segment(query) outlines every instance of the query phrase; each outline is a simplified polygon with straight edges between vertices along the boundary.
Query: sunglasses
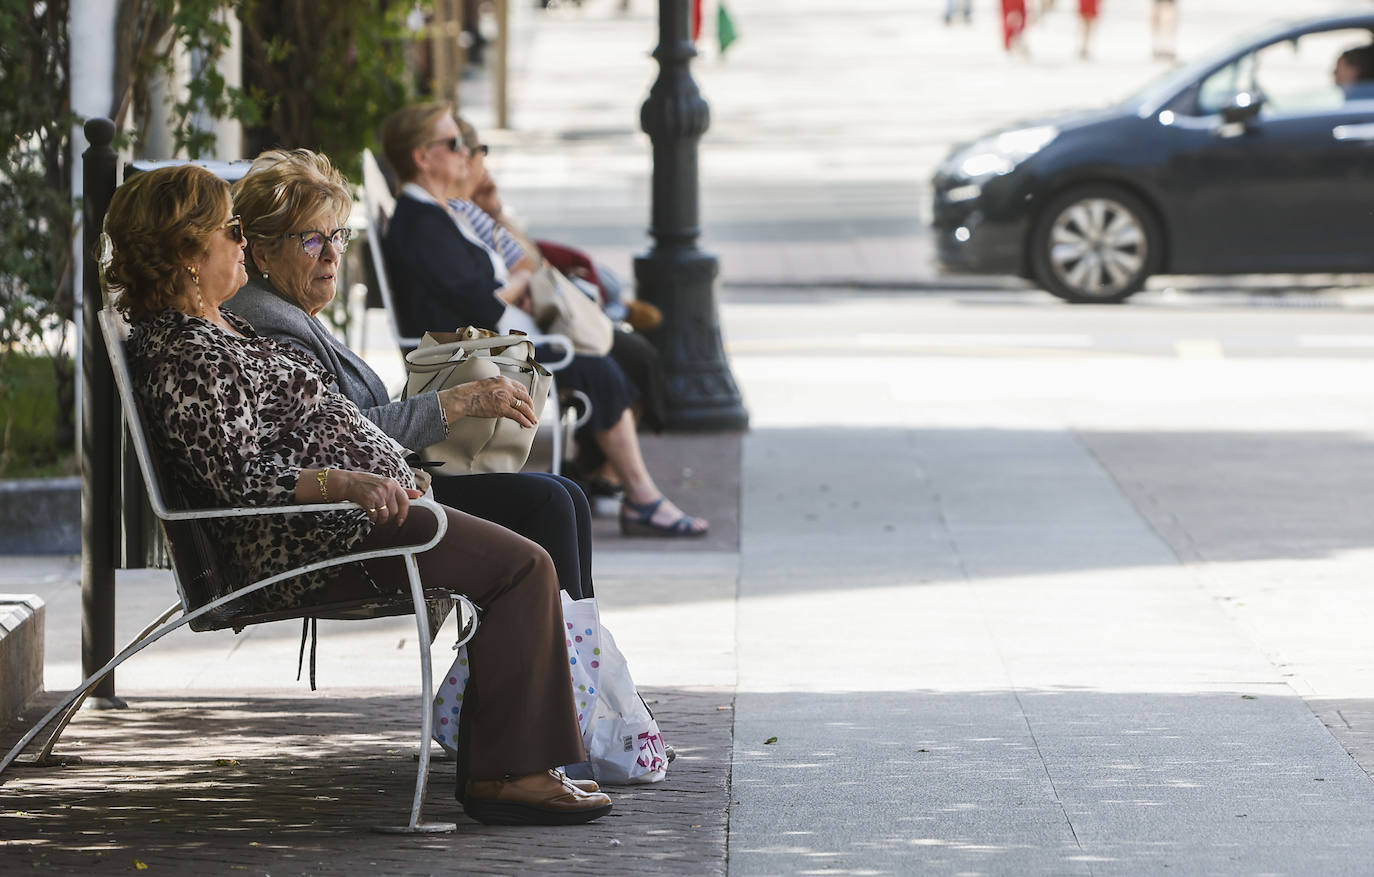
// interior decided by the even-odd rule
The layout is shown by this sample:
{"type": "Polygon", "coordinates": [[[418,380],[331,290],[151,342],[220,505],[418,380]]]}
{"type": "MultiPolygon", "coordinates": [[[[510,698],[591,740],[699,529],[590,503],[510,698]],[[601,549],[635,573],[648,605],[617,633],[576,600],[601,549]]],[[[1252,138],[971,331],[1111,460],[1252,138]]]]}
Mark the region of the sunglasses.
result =
{"type": "Polygon", "coordinates": [[[229,237],[233,242],[242,244],[244,237],[242,221],[240,215],[233,215],[230,220],[220,226],[218,230],[228,230],[229,237]]]}
{"type": "Polygon", "coordinates": [[[432,140],[425,144],[426,148],[435,144],[444,144],[451,153],[459,153],[467,148],[459,136],[450,138],[444,138],[432,140]]]}
{"type": "Polygon", "coordinates": [[[326,241],[331,242],[337,252],[341,255],[346,251],[352,236],[352,231],[348,228],[338,228],[328,233],[318,230],[313,230],[296,233],[288,233],[281,236],[287,238],[300,238],[302,250],[313,259],[317,259],[321,256],[326,241]]]}

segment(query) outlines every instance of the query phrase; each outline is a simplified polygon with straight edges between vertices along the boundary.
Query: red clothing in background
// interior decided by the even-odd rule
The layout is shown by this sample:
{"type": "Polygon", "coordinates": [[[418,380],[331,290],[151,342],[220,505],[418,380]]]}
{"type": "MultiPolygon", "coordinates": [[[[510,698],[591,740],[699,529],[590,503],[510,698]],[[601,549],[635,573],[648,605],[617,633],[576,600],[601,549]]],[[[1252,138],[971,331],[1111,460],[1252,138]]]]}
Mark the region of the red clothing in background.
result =
{"type": "Polygon", "coordinates": [[[1004,47],[1009,51],[1015,41],[1026,28],[1026,11],[1025,0],[1001,0],[1002,6],[1002,22],[1004,42],[1004,47]]]}

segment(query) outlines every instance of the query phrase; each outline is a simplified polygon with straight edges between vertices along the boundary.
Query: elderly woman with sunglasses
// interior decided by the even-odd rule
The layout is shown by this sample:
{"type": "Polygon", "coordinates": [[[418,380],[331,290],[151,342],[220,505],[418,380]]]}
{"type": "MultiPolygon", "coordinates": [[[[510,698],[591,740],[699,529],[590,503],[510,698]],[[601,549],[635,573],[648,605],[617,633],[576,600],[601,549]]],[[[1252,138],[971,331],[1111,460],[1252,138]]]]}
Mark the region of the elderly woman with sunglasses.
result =
{"type": "MultiPolygon", "coordinates": [[[[152,440],[190,503],[211,506],[354,502],[360,508],[311,515],[224,519],[213,528],[218,559],[230,580],[249,581],[349,551],[424,542],[436,531],[429,514],[410,515],[410,501],[420,495],[401,448],[334,389],[334,378],[301,351],[260,336],[247,321],[222,307],[246,281],[242,224],[232,213],[229,185],[204,168],[185,165],[142,173],[115,191],[105,221],[113,252],[105,273],[116,305],[132,322],[128,347],[131,372],[152,426],[152,440]]],[[[467,724],[458,793],[469,816],[492,823],[563,824],[587,822],[611,811],[610,798],[575,785],[555,768],[586,759],[569,680],[560,598],[553,565],[544,549],[511,531],[442,506],[448,528],[441,541],[415,558],[425,585],[467,594],[482,611],[481,626],[469,645],[470,678],[463,718],[467,724]]],[[[402,561],[394,556],[289,580],[262,592],[262,600],[300,606],[366,595],[406,582],[402,561]]],[[[299,292],[332,270],[318,258],[281,270],[299,292]]],[[[311,242],[310,221],[289,240],[311,242]]]]}
{"type": "MultiPolygon", "coordinates": [[[[412,336],[430,330],[451,330],[466,325],[502,330],[510,328],[538,331],[529,313],[528,272],[509,272],[500,255],[481,242],[464,216],[448,207],[448,198],[464,197],[464,183],[471,170],[457,121],[446,104],[430,103],[406,106],[391,114],[382,125],[384,154],[403,185],[383,245],[401,329],[412,336]]],[[[560,387],[585,392],[592,401],[590,422],[581,429],[600,448],[624,489],[620,513],[621,534],[637,536],[698,537],[707,534],[708,521],[685,513],[663,494],[652,478],[642,456],[632,406],[638,395],[622,368],[610,357],[577,354],[558,376],[560,387]]]]}
{"type": "MultiPolygon", "coordinates": [[[[337,379],[339,391],[357,405],[366,416],[407,449],[422,449],[443,439],[451,423],[464,416],[507,417],[527,427],[536,424],[532,400],[520,385],[503,376],[392,402],[380,377],[315,318],[334,297],[340,258],[350,242],[350,231],[343,226],[352,204],[348,186],[326,156],[304,149],[267,151],[258,156],[234,188],[235,204],[247,228],[249,280],[229,304],[262,334],[297,348],[315,359],[337,379]]],[[[543,546],[553,559],[561,586],[574,599],[594,596],[592,576],[591,511],[585,495],[572,480],[549,474],[483,474],[447,476],[440,473],[431,482],[438,502],[504,526],[543,546]]]]}

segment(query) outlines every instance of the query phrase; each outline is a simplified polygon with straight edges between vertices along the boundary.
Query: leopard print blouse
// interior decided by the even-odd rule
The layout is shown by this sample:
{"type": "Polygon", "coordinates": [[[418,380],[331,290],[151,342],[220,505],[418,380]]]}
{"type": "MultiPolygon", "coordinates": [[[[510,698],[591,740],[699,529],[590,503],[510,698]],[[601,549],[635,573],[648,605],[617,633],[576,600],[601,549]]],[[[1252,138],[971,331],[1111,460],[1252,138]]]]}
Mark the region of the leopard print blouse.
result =
{"type": "MultiPolygon", "coordinates": [[[[238,337],[201,318],[170,309],[133,325],[128,345],[131,372],[142,399],[153,443],[191,504],[207,507],[296,504],[295,489],[301,470],[331,467],[393,477],[406,487],[416,486],[403,448],[362,415],[355,405],[334,390],[335,378],[303,352],[257,335],[248,324],[228,311],[221,312],[244,337],[238,337]]],[[[372,522],[362,509],[327,513],[219,519],[209,523],[221,550],[220,561],[237,587],[305,563],[354,549],[371,532],[372,522]]],[[[303,595],[326,584],[329,571],[290,579],[248,597],[253,609],[268,610],[300,605],[303,595]]]]}

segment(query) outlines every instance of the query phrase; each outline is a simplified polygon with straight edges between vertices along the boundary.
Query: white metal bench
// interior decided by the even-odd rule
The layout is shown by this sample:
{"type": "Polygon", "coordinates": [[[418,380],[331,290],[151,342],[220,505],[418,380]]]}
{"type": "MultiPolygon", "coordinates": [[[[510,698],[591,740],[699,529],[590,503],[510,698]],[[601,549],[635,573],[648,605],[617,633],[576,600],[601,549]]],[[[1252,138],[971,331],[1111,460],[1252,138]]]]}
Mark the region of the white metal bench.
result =
{"type": "Polygon", "coordinates": [[[255,515],[314,514],[358,507],[348,502],[300,505],[218,508],[184,508],[174,484],[150,452],[139,398],[133,389],[125,349],[129,326],[108,307],[99,314],[126,423],[153,511],[159,520],[169,546],[180,599],[34,725],[0,762],[1,775],[53,720],[60,719],[38,755],[27,763],[46,765],[67,760],[51,754],[54,745],[91,690],[124,661],[181,626],[188,625],[193,630],[241,629],[253,624],[290,618],[358,619],[415,613],[417,625],[421,675],[419,758],[410,818],[405,825],[378,827],[379,831],[413,833],[456,830],[455,823],[422,823],[421,816],[430,763],[434,691],[431,657],[430,613],[447,601],[458,602],[459,644],[469,641],[477,629],[477,609],[465,596],[443,589],[424,588],[414,556],[435,546],[445,534],[448,520],[438,505],[426,497],[412,501],[411,510],[433,515],[438,525],[434,536],[422,544],[358,552],[311,563],[243,586],[227,581],[216,559],[214,545],[203,524],[210,519],[255,515]],[[254,613],[235,606],[237,600],[269,586],[299,575],[352,562],[395,556],[403,558],[410,590],[342,603],[307,605],[279,611],[254,613]]]}

